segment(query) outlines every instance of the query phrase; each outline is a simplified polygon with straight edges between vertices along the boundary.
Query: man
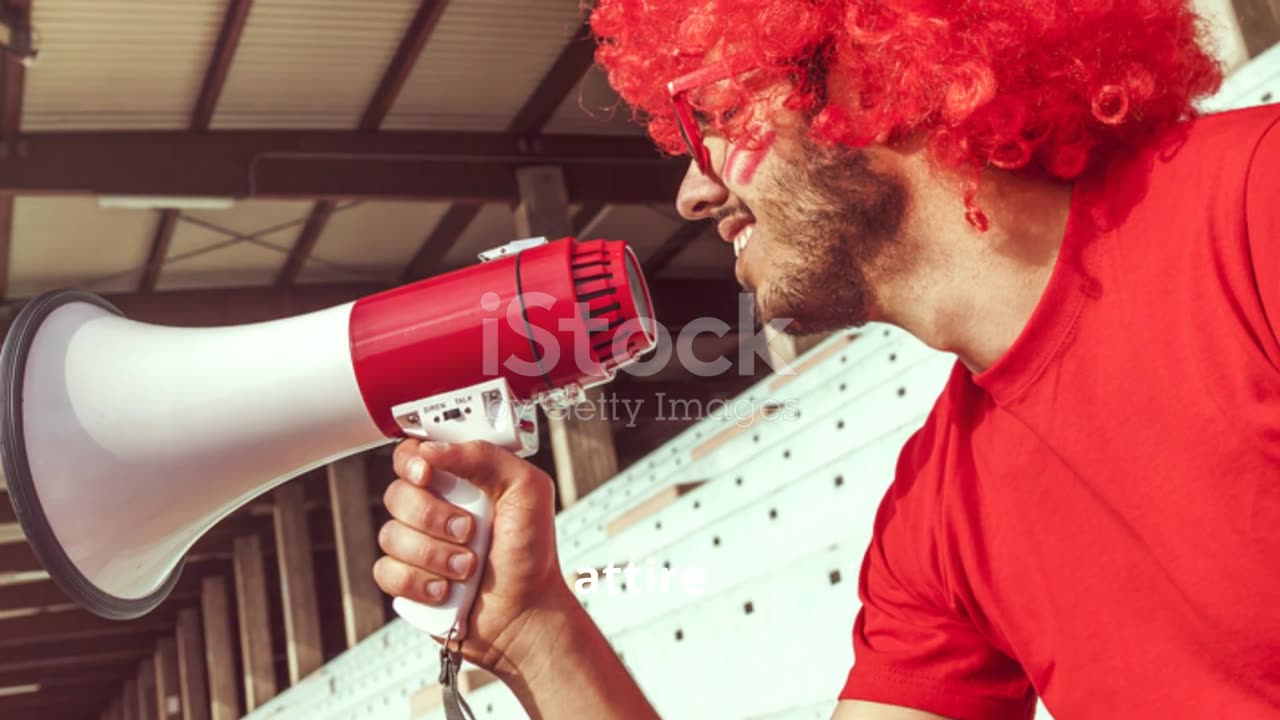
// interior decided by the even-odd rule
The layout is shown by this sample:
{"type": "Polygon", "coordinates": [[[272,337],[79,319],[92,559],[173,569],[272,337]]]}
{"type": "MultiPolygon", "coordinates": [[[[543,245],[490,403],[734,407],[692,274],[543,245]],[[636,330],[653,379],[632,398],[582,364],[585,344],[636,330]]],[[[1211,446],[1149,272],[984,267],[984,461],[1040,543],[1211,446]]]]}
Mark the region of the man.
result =
{"type": "MultiPolygon", "coordinates": [[[[756,295],[764,318],[794,317],[793,330],[813,333],[874,320],[893,323],[960,359],[930,418],[902,451],[897,476],[880,509],[859,585],[863,605],[853,628],[855,661],[834,716],[839,720],[1029,718],[1038,694],[1056,718],[1280,718],[1280,194],[1280,109],[1273,106],[1196,119],[1190,103],[1216,89],[1220,72],[1197,44],[1198,20],[1176,0],[789,0],[601,0],[591,22],[602,43],[597,56],[624,99],[641,111],[662,148],[694,156],[676,201],[685,218],[715,218],[735,253],[737,278],[756,295]]],[[[465,654],[509,683],[533,717],[650,718],[654,712],[559,576],[553,534],[551,481],[533,467],[488,445],[422,446],[408,441],[399,447],[386,502],[395,519],[383,529],[376,578],[386,592],[431,602],[475,563],[455,542],[467,539],[471,522],[425,492],[432,466],[474,479],[496,497],[495,541],[465,654]]]]}

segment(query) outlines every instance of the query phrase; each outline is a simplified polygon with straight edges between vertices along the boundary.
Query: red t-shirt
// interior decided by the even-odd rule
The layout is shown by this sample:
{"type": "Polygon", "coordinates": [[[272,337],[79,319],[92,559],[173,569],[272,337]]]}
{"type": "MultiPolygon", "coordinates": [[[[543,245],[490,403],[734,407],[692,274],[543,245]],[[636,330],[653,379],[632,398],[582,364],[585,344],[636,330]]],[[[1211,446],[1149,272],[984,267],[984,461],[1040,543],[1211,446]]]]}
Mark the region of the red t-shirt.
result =
{"type": "Polygon", "coordinates": [[[1280,716],[1280,218],[1280,104],[1202,118],[1143,151],[1116,158],[1076,184],[1062,251],[1046,291],[1020,337],[990,369],[975,376],[959,364],[928,420],[902,451],[895,481],[881,505],[859,582],[863,606],[853,630],[855,663],[841,696],[910,707],[964,720],[1029,718],[1038,693],[1057,720],[1130,718],[1247,720],[1280,716]]]}

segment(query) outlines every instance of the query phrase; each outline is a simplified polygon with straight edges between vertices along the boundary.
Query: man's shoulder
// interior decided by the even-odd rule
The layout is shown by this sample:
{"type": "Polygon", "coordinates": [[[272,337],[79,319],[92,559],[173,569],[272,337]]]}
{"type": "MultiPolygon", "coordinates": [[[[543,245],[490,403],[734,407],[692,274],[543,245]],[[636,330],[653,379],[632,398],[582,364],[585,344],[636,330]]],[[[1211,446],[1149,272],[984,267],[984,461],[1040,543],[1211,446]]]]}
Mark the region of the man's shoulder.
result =
{"type": "Polygon", "coordinates": [[[1112,182],[1135,182],[1134,173],[1153,177],[1153,185],[1159,190],[1162,178],[1178,185],[1203,187],[1207,184],[1222,184],[1234,186],[1250,163],[1255,149],[1268,130],[1280,123],[1280,103],[1204,115],[1168,128],[1148,142],[1134,148],[1133,152],[1119,153],[1107,167],[1112,182]]]}
{"type": "MultiPolygon", "coordinates": [[[[899,456],[897,478],[900,484],[908,479],[913,483],[931,468],[941,469],[949,449],[972,431],[987,396],[974,382],[972,373],[958,360],[954,365],[943,389],[921,427],[905,443],[899,456]]],[[[940,478],[946,477],[947,473],[933,473],[940,478]]]]}
{"type": "Polygon", "coordinates": [[[946,552],[937,531],[952,515],[966,513],[962,498],[973,495],[963,488],[974,480],[969,463],[956,461],[965,455],[974,429],[974,419],[982,416],[984,392],[973,382],[971,372],[961,363],[956,361],[946,384],[923,424],[905,443],[900,450],[893,481],[882,499],[875,520],[872,543],[878,554],[892,558],[898,579],[917,588],[937,586],[936,561],[946,552]]]}
{"type": "Polygon", "coordinates": [[[1242,201],[1254,152],[1269,129],[1280,124],[1280,103],[1206,115],[1174,126],[1148,141],[1115,153],[1082,181],[1081,188],[1091,215],[1102,226],[1126,226],[1163,244],[1170,229],[1179,228],[1191,235],[1202,236],[1207,224],[1231,216],[1244,206],[1242,201]]]}
{"type": "MultiPolygon", "coordinates": [[[[1221,147],[1225,149],[1243,148],[1246,155],[1253,148],[1268,129],[1280,122],[1280,103],[1269,104],[1203,115],[1185,124],[1187,137],[1199,148],[1221,147]]],[[[1180,134],[1176,128],[1169,133],[1174,139],[1180,134]]]]}

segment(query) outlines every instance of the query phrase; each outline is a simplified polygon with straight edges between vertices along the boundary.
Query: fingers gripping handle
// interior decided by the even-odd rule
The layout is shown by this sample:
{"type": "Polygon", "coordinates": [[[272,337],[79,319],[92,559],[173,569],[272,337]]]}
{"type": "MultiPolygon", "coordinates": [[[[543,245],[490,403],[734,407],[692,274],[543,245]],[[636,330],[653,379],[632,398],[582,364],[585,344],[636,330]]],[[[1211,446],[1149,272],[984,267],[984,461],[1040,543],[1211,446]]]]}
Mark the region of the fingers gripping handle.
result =
{"type": "MultiPolygon", "coordinates": [[[[517,403],[507,380],[496,378],[473,386],[392,407],[392,413],[405,436],[440,442],[460,442],[470,440],[483,440],[525,456],[537,449],[537,432],[533,405],[517,403]]],[[[462,639],[468,632],[468,618],[482,578],[492,537],[493,508],[491,499],[473,484],[434,467],[428,489],[442,499],[471,513],[475,519],[475,529],[470,546],[477,558],[476,569],[466,583],[451,582],[448,596],[440,606],[430,606],[401,598],[393,600],[394,610],[410,624],[437,637],[446,638],[453,629],[455,639],[462,639]]]]}
{"type": "Polygon", "coordinates": [[[456,639],[464,639],[468,631],[467,622],[471,607],[477,594],[492,539],[493,511],[492,500],[479,489],[467,481],[440,470],[433,470],[428,489],[442,499],[469,512],[475,518],[475,529],[469,546],[477,558],[474,572],[466,582],[450,582],[446,600],[436,607],[399,597],[394,599],[393,607],[397,614],[411,625],[436,637],[447,637],[452,628],[456,639]]]}

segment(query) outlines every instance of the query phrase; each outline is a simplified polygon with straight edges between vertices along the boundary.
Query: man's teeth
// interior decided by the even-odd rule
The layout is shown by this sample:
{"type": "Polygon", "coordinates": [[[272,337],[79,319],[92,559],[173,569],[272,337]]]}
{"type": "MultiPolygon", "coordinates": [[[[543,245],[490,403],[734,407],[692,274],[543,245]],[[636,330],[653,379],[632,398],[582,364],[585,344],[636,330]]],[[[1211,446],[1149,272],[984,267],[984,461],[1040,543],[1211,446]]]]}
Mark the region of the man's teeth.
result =
{"type": "Polygon", "coordinates": [[[749,242],[753,234],[754,228],[754,223],[747,226],[737,234],[733,241],[733,245],[735,257],[739,257],[749,242]]]}

